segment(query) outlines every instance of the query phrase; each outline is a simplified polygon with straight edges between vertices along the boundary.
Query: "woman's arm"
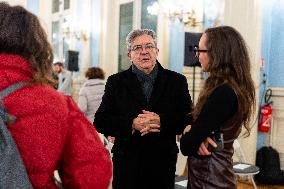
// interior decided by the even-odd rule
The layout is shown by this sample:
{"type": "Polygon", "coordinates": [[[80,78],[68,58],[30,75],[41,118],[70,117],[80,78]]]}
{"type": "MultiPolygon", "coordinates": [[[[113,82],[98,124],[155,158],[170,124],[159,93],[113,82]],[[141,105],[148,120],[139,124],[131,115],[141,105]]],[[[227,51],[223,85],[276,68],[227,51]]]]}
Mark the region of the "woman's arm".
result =
{"type": "Polygon", "coordinates": [[[222,127],[224,123],[232,117],[237,111],[238,104],[237,101],[237,97],[235,93],[232,88],[227,85],[223,85],[216,88],[209,97],[203,107],[197,119],[192,125],[191,131],[183,135],[181,139],[181,150],[184,155],[192,155],[196,154],[202,142],[214,131],[220,127],[222,127]]]}

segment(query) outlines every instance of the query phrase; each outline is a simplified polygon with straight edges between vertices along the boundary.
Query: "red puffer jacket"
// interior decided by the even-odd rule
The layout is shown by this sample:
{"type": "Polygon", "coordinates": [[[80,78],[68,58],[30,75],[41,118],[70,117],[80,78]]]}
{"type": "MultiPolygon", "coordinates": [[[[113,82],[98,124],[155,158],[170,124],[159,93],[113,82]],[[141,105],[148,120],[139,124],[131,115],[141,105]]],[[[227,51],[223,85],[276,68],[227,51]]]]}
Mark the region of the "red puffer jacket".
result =
{"type": "MultiPolygon", "coordinates": [[[[8,127],[17,145],[34,188],[56,188],[53,182],[53,174],[54,170],[58,169],[65,188],[104,189],[108,187],[111,178],[112,168],[110,156],[100,140],[95,129],[84,116],[71,98],[63,96],[51,87],[41,84],[32,84],[34,85],[24,87],[11,94],[4,99],[3,103],[9,113],[17,117],[17,121],[12,125],[8,127]]],[[[12,84],[18,82],[32,80],[32,71],[26,59],[16,55],[0,54],[0,91],[12,84]]]]}

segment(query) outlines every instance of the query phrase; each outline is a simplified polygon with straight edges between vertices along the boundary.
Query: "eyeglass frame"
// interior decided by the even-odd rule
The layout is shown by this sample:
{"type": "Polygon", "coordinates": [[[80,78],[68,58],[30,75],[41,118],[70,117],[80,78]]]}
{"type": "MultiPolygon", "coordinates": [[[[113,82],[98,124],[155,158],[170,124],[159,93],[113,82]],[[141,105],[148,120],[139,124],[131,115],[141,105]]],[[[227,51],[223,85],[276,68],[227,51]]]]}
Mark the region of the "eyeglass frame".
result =
{"type": "Polygon", "coordinates": [[[132,51],[136,53],[141,53],[143,50],[144,49],[148,52],[152,50],[152,49],[156,49],[157,48],[156,45],[155,45],[151,43],[146,43],[148,44],[136,45],[131,48],[130,47],[130,51],[132,51]],[[134,48],[136,47],[137,49],[134,48]]]}
{"type": "Polygon", "coordinates": [[[196,45],[193,50],[194,54],[195,52],[195,57],[198,58],[199,58],[201,52],[202,53],[206,53],[210,50],[206,49],[199,49],[198,45],[197,47],[196,45]]]}

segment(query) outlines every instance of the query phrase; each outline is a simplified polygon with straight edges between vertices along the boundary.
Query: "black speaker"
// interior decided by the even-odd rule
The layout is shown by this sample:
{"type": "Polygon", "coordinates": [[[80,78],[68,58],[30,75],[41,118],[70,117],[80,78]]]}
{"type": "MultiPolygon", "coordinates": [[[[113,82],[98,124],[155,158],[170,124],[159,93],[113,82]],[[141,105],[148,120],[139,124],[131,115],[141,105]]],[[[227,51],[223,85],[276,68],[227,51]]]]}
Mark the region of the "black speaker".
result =
{"type": "Polygon", "coordinates": [[[196,46],[198,46],[200,38],[201,38],[202,34],[203,33],[199,33],[185,32],[185,39],[184,62],[184,66],[192,66],[190,67],[196,66],[200,66],[200,64],[198,60],[199,59],[195,57],[194,48],[196,46]]]}
{"type": "Polygon", "coordinates": [[[67,69],[70,71],[79,71],[79,67],[78,63],[79,59],[78,60],[79,52],[77,51],[68,50],[66,54],[66,57],[65,61],[67,65],[67,69]]]}

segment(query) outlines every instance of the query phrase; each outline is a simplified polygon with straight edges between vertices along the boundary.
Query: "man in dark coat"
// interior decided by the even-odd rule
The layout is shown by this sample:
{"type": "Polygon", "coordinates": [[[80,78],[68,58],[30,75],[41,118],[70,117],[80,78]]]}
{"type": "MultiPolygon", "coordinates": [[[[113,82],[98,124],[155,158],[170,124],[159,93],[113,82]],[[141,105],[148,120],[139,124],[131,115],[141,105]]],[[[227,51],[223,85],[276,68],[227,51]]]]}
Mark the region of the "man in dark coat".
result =
{"type": "Polygon", "coordinates": [[[186,78],[182,75],[172,71],[164,69],[157,60],[158,51],[155,32],[148,29],[138,29],[133,31],[128,34],[127,39],[128,56],[133,65],[127,70],[113,75],[108,78],[102,102],[95,116],[94,124],[99,132],[109,136],[115,136],[115,143],[112,150],[113,154],[113,189],[174,189],[174,182],[178,149],[176,142],[176,135],[181,134],[185,127],[191,122],[189,114],[192,104],[188,89],[186,78]]]}

